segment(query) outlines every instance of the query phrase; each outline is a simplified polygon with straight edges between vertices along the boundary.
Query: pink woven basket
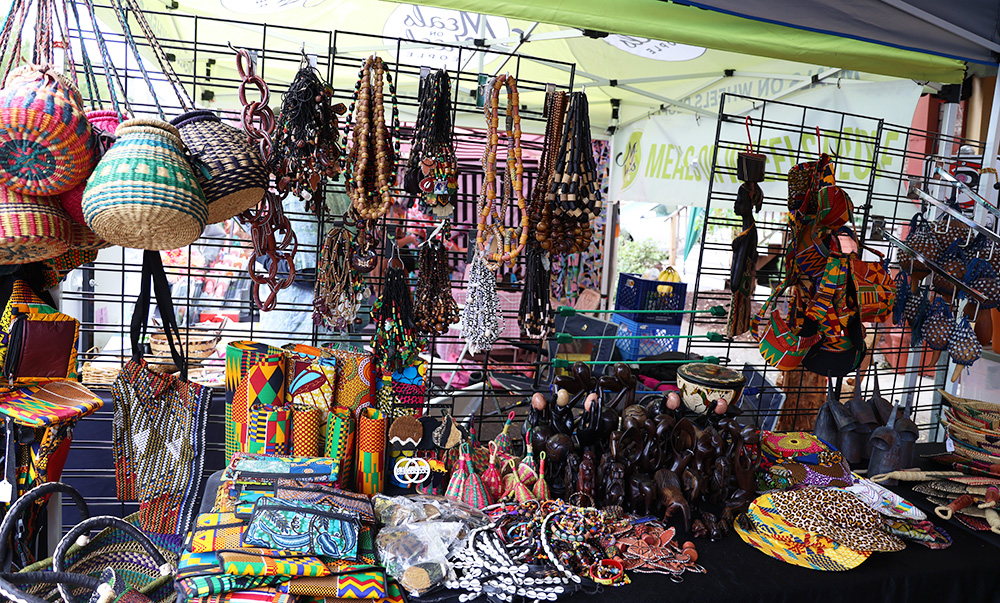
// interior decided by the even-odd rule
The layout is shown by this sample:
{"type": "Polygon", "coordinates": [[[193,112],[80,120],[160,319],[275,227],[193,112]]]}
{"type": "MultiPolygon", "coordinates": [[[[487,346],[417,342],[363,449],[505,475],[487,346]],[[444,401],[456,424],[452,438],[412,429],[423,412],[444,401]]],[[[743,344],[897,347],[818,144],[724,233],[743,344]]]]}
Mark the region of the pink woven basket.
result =
{"type": "MultiPolygon", "coordinates": [[[[83,195],[86,188],[87,180],[85,179],[81,183],[59,196],[60,204],[74,222],[80,225],[86,224],[82,208],[83,195]]],[[[91,125],[96,134],[105,134],[109,141],[113,140],[115,130],[121,121],[119,116],[114,110],[94,110],[86,113],[86,119],[91,125]]],[[[99,154],[103,155],[103,149],[99,154]]]]}
{"type": "Polygon", "coordinates": [[[0,92],[0,184],[14,191],[32,195],[51,196],[65,193],[85,180],[96,163],[93,132],[82,108],[82,99],[73,85],[49,66],[26,65],[12,71],[0,92]]]}

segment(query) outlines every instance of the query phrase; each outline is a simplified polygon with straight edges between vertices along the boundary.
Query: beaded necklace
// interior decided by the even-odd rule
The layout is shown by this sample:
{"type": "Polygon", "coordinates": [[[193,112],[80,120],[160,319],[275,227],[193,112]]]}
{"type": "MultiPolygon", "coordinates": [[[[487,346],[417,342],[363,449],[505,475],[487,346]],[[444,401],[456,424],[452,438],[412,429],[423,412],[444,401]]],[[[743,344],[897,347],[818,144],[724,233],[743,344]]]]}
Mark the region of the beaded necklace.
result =
{"type": "Polygon", "coordinates": [[[537,245],[546,250],[551,248],[549,237],[551,210],[546,213],[547,205],[546,196],[551,185],[553,166],[557,159],[558,148],[565,114],[566,93],[561,91],[546,94],[545,111],[547,121],[543,150],[540,160],[538,176],[532,191],[532,201],[529,207],[530,224],[533,236],[529,236],[529,243],[537,245]]]}
{"type": "Polygon", "coordinates": [[[425,348],[426,340],[420,336],[414,323],[413,304],[406,272],[401,261],[395,256],[389,263],[385,274],[382,292],[372,309],[371,316],[376,328],[372,341],[372,349],[378,365],[387,374],[399,371],[416,363],[419,353],[425,348]]]}
{"type": "Polygon", "coordinates": [[[466,302],[462,310],[462,337],[466,340],[470,353],[475,354],[492,349],[492,345],[503,331],[503,318],[500,313],[500,304],[496,286],[495,268],[488,266],[484,251],[477,251],[469,268],[466,302]]]}
{"type": "Polygon", "coordinates": [[[485,176],[479,200],[476,244],[480,253],[486,254],[486,262],[494,271],[503,263],[513,266],[517,257],[524,248],[528,238],[529,220],[522,189],[523,165],[521,143],[521,130],[519,110],[519,99],[515,78],[505,74],[494,77],[487,87],[489,96],[483,108],[488,130],[488,141],[483,157],[483,165],[485,176]],[[501,87],[506,87],[508,97],[505,132],[507,137],[507,146],[505,180],[505,190],[511,190],[520,212],[520,227],[505,227],[496,203],[497,195],[496,186],[497,170],[496,166],[499,140],[499,100],[501,87]],[[487,237],[491,238],[496,251],[487,252],[487,237]]]}
{"type": "Polygon", "coordinates": [[[445,70],[438,70],[427,77],[422,83],[420,91],[419,108],[404,183],[405,190],[418,197],[421,211],[440,216],[448,216],[453,212],[457,194],[457,163],[452,136],[451,93],[450,78],[445,70]]]}
{"type": "Polygon", "coordinates": [[[318,266],[315,290],[313,318],[314,324],[321,325],[331,330],[343,331],[356,321],[358,311],[364,298],[363,291],[365,287],[362,276],[353,266],[351,260],[351,235],[345,228],[334,228],[327,232],[318,266]]]}
{"type": "Polygon", "coordinates": [[[372,221],[379,219],[387,213],[393,202],[391,187],[395,184],[397,167],[396,162],[399,152],[399,141],[392,136],[399,128],[399,111],[395,88],[389,71],[381,58],[374,55],[366,59],[360,71],[350,111],[349,127],[353,118],[354,126],[351,132],[351,145],[347,160],[345,185],[354,210],[363,220],[372,221]],[[383,77],[388,84],[392,103],[392,131],[386,126],[383,87],[383,77]]]}
{"type": "MultiPolygon", "coordinates": [[[[449,264],[447,250],[439,238],[434,238],[421,245],[418,257],[418,274],[415,295],[414,317],[417,328],[424,333],[436,332],[442,334],[446,333],[450,325],[459,321],[459,309],[452,295],[449,264]]],[[[450,228],[445,226],[442,236],[447,238],[450,228]]]]}

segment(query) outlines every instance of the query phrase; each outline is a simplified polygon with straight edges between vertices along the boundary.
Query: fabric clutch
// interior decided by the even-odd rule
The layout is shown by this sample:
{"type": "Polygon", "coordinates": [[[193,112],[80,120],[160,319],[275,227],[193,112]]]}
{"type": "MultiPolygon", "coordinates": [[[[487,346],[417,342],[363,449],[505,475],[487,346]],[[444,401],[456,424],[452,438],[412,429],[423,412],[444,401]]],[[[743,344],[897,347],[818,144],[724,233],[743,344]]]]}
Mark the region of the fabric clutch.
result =
{"type": "Polygon", "coordinates": [[[333,511],[326,507],[309,503],[276,499],[262,499],[255,506],[251,520],[242,540],[247,545],[301,552],[339,559],[357,559],[359,523],[357,513],[333,511]]]}
{"type": "Polygon", "coordinates": [[[318,557],[296,552],[285,551],[262,548],[253,548],[235,551],[218,551],[217,554],[223,571],[227,574],[243,576],[274,576],[290,578],[295,577],[321,577],[330,575],[331,571],[318,557]]]}
{"type": "Polygon", "coordinates": [[[362,494],[341,490],[334,487],[315,483],[298,482],[293,480],[280,480],[276,483],[275,490],[276,499],[292,500],[327,506],[351,512],[356,512],[360,522],[375,524],[374,509],[370,498],[362,494]]]}
{"type": "Polygon", "coordinates": [[[237,549],[243,546],[243,535],[247,527],[247,522],[240,519],[233,513],[202,513],[196,519],[195,525],[191,532],[186,548],[195,553],[209,552],[224,549],[237,549]]]}
{"type": "Polygon", "coordinates": [[[215,553],[199,553],[183,552],[179,562],[175,582],[178,592],[188,599],[215,595],[276,585],[288,579],[274,576],[241,576],[225,574],[215,553]]]}
{"type": "Polygon", "coordinates": [[[76,346],[80,324],[76,319],[58,312],[43,313],[28,310],[28,306],[16,305],[8,334],[8,346],[3,368],[4,377],[12,384],[19,384],[66,379],[76,373],[76,346]]]}
{"type": "Polygon", "coordinates": [[[239,453],[234,456],[224,472],[222,480],[251,483],[272,483],[280,479],[291,479],[310,482],[335,482],[338,476],[339,464],[336,459],[320,457],[271,456],[248,453],[239,453]]]}
{"type": "Polygon", "coordinates": [[[200,599],[197,603],[295,603],[295,597],[289,594],[282,592],[275,588],[269,588],[265,587],[208,596],[200,599]]]}
{"type": "Polygon", "coordinates": [[[336,573],[322,578],[297,578],[291,580],[280,587],[280,591],[293,595],[328,598],[355,599],[381,599],[386,597],[387,589],[387,580],[383,569],[366,565],[359,566],[347,566],[337,569],[336,573]]]}

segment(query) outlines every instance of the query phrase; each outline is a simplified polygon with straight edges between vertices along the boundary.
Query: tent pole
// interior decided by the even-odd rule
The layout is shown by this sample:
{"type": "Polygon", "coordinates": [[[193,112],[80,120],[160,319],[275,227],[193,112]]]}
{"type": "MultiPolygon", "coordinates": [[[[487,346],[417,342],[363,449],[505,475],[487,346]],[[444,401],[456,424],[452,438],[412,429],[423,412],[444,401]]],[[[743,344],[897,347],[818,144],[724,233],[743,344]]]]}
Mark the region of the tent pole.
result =
{"type": "MultiPolygon", "coordinates": [[[[998,152],[1000,152],[1000,107],[1000,78],[998,78],[998,85],[995,85],[986,137],[984,142],[982,168],[996,168],[998,152]]],[[[998,192],[992,184],[998,182],[997,173],[984,171],[981,175],[978,193],[996,207],[998,192]]],[[[977,223],[984,224],[986,217],[986,209],[977,204],[975,211],[974,218],[977,223]]]]}
{"type": "MultiPolygon", "coordinates": [[[[780,99],[788,96],[813,84],[814,80],[811,78],[807,81],[803,81],[798,83],[776,96],[763,100],[770,102],[776,101],[780,99]]],[[[815,82],[818,83],[842,71],[840,68],[832,68],[816,76],[815,82]]],[[[739,116],[745,116],[754,110],[754,106],[736,114],[739,116]]]]}

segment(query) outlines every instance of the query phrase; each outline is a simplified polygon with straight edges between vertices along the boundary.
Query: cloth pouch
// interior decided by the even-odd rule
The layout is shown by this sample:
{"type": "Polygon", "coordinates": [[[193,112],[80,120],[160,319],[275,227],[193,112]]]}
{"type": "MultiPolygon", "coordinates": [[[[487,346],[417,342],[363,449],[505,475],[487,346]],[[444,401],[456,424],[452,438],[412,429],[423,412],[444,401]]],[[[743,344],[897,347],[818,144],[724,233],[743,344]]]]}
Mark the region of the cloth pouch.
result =
{"type": "Polygon", "coordinates": [[[243,538],[245,545],[301,552],[339,559],[356,559],[358,551],[358,535],[359,527],[358,514],[351,512],[335,511],[323,506],[304,502],[265,498],[256,503],[251,520],[243,538]]]}
{"type": "Polygon", "coordinates": [[[261,454],[238,453],[230,462],[223,474],[223,480],[238,482],[271,484],[280,479],[291,479],[310,482],[336,482],[340,464],[336,459],[323,457],[269,456],[261,454]]]}
{"type": "Polygon", "coordinates": [[[247,528],[247,522],[239,518],[233,513],[204,513],[198,515],[185,547],[193,553],[204,553],[224,549],[237,549],[243,547],[243,535],[247,528]]]}
{"type": "Polygon", "coordinates": [[[287,578],[302,577],[323,577],[331,573],[325,563],[318,557],[297,552],[259,548],[250,548],[237,551],[217,551],[220,565],[226,574],[245,576],[274,576],[287,578]]]}
{"type": "Polygon", "coordinates": [[[67,379],[76,374],[76,347],[79,330],[79,322],[70,316],[54,311],[44,313],[30,310],[28,305],[15,305],[7,341],[8,346],[3,367],[4,376],[10,384],[15,385],[67,379]]]}

